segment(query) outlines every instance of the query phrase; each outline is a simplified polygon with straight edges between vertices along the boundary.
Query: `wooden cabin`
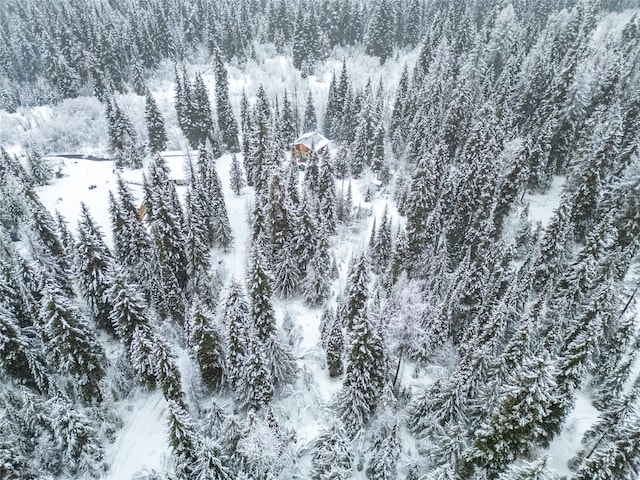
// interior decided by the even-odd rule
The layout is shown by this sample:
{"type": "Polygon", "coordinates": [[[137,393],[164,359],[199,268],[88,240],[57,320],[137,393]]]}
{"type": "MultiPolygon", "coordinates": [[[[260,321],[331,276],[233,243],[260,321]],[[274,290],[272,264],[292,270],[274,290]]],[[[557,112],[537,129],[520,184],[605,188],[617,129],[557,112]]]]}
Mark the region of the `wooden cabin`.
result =
{"type": "Polygon", "coordinates": [[[318,153],[322,153],[328,146],[329,140],[320,133],[315,131],[313,132],[309,132],[302,135],[292,144],[294,152],[299,162],[306,162],[311,151],[313,149],[318,153]]]}

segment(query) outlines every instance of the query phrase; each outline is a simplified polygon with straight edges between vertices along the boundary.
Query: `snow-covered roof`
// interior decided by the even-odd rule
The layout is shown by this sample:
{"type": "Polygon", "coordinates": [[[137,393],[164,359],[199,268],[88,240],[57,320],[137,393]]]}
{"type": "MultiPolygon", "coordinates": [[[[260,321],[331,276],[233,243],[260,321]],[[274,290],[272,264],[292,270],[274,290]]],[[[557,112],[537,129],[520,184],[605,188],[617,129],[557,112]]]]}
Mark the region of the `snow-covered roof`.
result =
{"type": "Polygon", "coordinates": [[[313,146],[317,152],[329,144],[329,140],[320,133],[315,131],[313,132],[309,132],[302,135],[292,144],[295,145],[303,145],[309,149],[313,146]]]}

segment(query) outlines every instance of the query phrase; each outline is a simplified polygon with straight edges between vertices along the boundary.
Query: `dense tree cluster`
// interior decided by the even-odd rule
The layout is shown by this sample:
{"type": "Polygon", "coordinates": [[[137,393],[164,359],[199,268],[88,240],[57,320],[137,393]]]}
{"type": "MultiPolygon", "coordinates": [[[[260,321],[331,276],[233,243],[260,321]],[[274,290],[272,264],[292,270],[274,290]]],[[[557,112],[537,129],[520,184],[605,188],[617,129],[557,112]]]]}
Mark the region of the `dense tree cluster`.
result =
{"type": "Polygon", "coordinates": [[[579,394],[597,409],[599,418],[582,437],[580,451],[569,463],[571,479],[631,480],[640,467],[640,384],[635,367],[638,349],[636,272],[640,255],[640,93],[640,25],[636,16],[607,14],[633,5],[624,1],[501,2],[284,0],[203,2],[143,0],[123,3],[7,2],[0,6],[0,106],[4,109],[82,95],[96,95],[105,105],[109,145],[117,166],[145,167],[142,209],[121,176],[109,196],[110,241],[83,203],[75,230],[41,203],[37,191],[53,177],[45,157],[32,148],[23,160],[0,150],[0,477],[99,477],[104,471],[104,444],[119,426],[114,403],[136,388],[157,389],[165,397],[169,444],[173,453],[167,478],[353,478],[357,471],[370,478],[481,479],[557,479],[546,453],[568,422],[579,394]],[[271,99],[263,85],[241,94],[239,122],[233,112],[225,61],[251,58],[255,44],[269,40],[291,57],[302,78],[310,76],[335,46],[353,46],[390,64],[403,48],[419,46],[415,65],[398,68],[399,81],[361,79],[346,57],[329,82],[326,105],[320,111],[309,88],[299,109],[290,84],[271,99]],[[210,56],[216,102],[203,75],[176,65],[174,104],[180,129],[196,153],[187,160],[188,184],[177,189],[162,154],[169,140],[155,98],[145,85],[145,76],[167,58],[184,66],[196,52],[210,56]],[[148,158],[129,117],[112,95],[130,88],[145,96],[148,158]],[[320,123],[336,149],[312,150],[301,162],[290,153],[290,144],[299,132],[318,129],[320,123]],[[298,349],[299,331],[286,310],[290,302],[318,321],[318,348],[298,349]],[[248,218],[246,246],[235,240],[224,194],[232,190],[234,202],[243,194],[248,218]],[[301,448],[291,418],[320,413],[321,429],[301,448]],[[535,224],[527,203],[532,194],[558,200],[545,223],[535,224]],[[248,258],[242,279],[214,267],[226,252],[248,258]],[[315,384],[318,374],[337,387],[328,402],[315,384]],[[227,150],[230,182],[223,186],[218,163],[227,150]]]}

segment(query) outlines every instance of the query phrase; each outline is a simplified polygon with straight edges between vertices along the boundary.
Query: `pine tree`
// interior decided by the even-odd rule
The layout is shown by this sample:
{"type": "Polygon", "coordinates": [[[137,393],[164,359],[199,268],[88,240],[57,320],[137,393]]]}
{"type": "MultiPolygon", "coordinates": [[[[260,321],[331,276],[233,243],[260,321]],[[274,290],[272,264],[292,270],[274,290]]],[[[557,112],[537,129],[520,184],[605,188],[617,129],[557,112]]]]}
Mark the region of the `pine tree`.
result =
{"type": "Polygon", "coordinates": [[[205,210],[205,206],[195,200],[197,193],[194,193],[194,185],[185,193],[185,205],[186,211],[185,220],[186,232],[185,239],[186,245],[188,282],[189,288],[187,292],[190,295],[194,293],[193,287],[198,284],[198,279],[206,276],[211,267],[209,239],[209,233],[204,214],[205,210]]]}
{"type": "Polygon", "coordinates": [[[295,139],[297,132],[297,125],[287,93],[285,88],[281,115],[280,115],[278,122],[278,128],[279,136],[282,142],[282,147],[287,150],[295,139]]]}
{"type": "Polygon", "coordinates": [[[327,267],[329,258],[328,257],[326,242],[326,234],[321,231],[314,254],[309,263],[307,264],[305,277],[303,283],[303,297],[305,301],[309,306],[316,307],[322,305],[329,295],[329,281],[327,267]]]}
{"type": "Polygon", "coordinates": [[[334,315],[330,319],[330,323],[327,327],[327,331],[325,343],[327,367],[328,367],[330,377],[337,377],[342,375],[343,371],[343,356],[344,344],[345,342],[342,323],[338,317],[334,315]]]}
{"type": "Polygon", "coordinates": [[[348,433],[353,436],[366,425],[374,413],[383,388],[386,374],[385,369],[382,339],[368,318],[365,306],[351,321],[351,343],[348,358],[347,370],[342,390],[338,394],[336,406],[340,413],[340,417],[343,422],[348,433]]]}
{"type": "Polygon", "coordinates": [[[385,436],[374,451],[366,471],[369,479],[376,480],[388,480],[397,478],[397,464],[401,453],[401,449],[398,437],[398,426],[397,422],[385,436]]]}
{"type": "Polygon", "coordinates": [[[173,399],[167,399],[167,422],[169,433],[169,440],[172,449],[179,460],[188,464],[192,463],[196,458],[196,449],[199,442],[199,437],[195,423],[185,406],[181,401],[173,399]]]}
{"type": "Polygon", "coordinates": [[[216,83],[215,87],[216,93],[216,107],[219,127],[220,127],[223,143],[235,153],[239,147],[238,136],[238,126],[230,104],[229,97],[228,75],[220,51],[216,49],[215,62],[216,83]]]}
{"type": "Polygon", "coordinates": [[[191,475],[194,480],[232,480],[234,477],[230,468],[226,465],[228,460],[218,439],[209,439],[205,438],[199,440],[195,453],[195,461],[192,466],[191,475]]]}
{"type": "Polygon", "coordinates": [[[50,283],[45,290],[40,315],[43,325],[41,333],[46,356],[50,364],[58,371],[64,375],[70,375],[78,389],[78,394],[84,402],[102,401],[102,394],[98,383],[104,375],[104,353],[93,332],[87,323],[60,290],[50,283]]]}
{"type": "Polygon", "coordinates": [[[318,185],[318,213],[321,220],[320,225],[322,229],[330,235],[334,234],[336,230],[337,220],[337,197],[333,167],[329,159],[323,157],[319,166],[318,185]]]}
{"type": "Polygon", "coordinates": [[[128,351],[131,347],[135,330],[138,325],[146,326],[150,326],[150,320],[146,305],[139,291],[140,287],[130,282],[124,270],[117,267],[112,275],[113,280],[111,286],[105,293],[109,303],[112,307],[110,311],[109,316],[114,330],[128,351]]]}
{"type": "Polygon", "coordinates": [[[23,335],[19,326],[18,321],[12,311],[0,303],[0,371],[8,376],[20,381],[24,381],[29,385],[35,386],[35,382],[29,364],[29,345],[23,335]]]}
{"type": "Polygon", "coordinates": [[[285,299],[290,298],[295,294],[298,289],[301,275],[299,269],[298,260],[295,255],[294,240],[288,239],[275,262],[274,273],[274,289],[277,294],[285,299]]]}
{"type": "Polygon", "coordinates": [[[36,185],[44,186],[49,183],[53,176],[53,170],[46,159],[43,159],[37,148],[32,148],[30,152],[27,153],[27,162],[30,174],[36,185]]]}
{"type": "Polygon", "coordinates": [[[237,380],[236,387],[236,400],[242,408],[257,409],[266,405],[271,401],[274,391],[271,375],[268,369],[268,365],[263,346],[258,339],[257,332],[250,330],[247,336],[246,353],[243,359],[241,373],[237,380]]]}
{"type": "Polygon", "coordinates": [[[367,309],[368,293],[368,284],[369,280],[366,257],[363,253],[351,263],[347,279],[347,286],[345,298],[345,307],[343,321],[345,322],[349,335],[353,330],[355,320],[361,317],[367,309]]]}
{"type": "Polygon", "coordinates": [[[225,379],[225,350],[223,340],[214,323],[214,314],[196,297],[193,302],[189,318],[189,326],[190,344],[199,367],[203,382],[210,390],[218,390],[223,386],[225,379]]]}
{"type": "Polygon", "coordinates": [[[233,389],[237,389],[243,373],[243,368],[247,346],[247,330],[249,326],[250,318],[249,306],[243,293],[241,285],[234,280],[232,280],[227,296],[223,313],[223,323],[226,328],[226,336],[227,352],[226,361],[229,383],[233,389]]]}
{"type": "Polygon", "coordinates": [[[316,250],[317,235],[318,235],[316,223],[312,215],[307,194],[305,193],[298,209],[297,216],[298,220],[296,228],[293,233],[295,253],[298,261],[299,271],[303,274],[306,272],[307,268],[315,254],[316,250]]]}
{"type": "Polygon", "coordinates": [[[353,477],[353,469],[352,465],[354,454],[346,433],[342,425],[336,421],[323,429],[313,443],[312,463],[314,478],[321,480],[347,480],[353,477]]]}
{"type": "Polygon", "coordinates": [[[548,360],[542,358],[526,361],[514,374],[512,380],[506,385],[499,401],[499,405],[487,423],[477,430],[470,457],[466,461],[465,469],[472,464],[485,469],[492,479],[503,472],[514,460],[532,445],[547,444],[546,433],[541,425],[552,403],[552,393],[556,387],[548,360]]]}
{"type": "Polygon", "coordinates": [[[374,272],[379,274],[385,272],[391,259],[393,247],[391,240],[391,221],[388,215],[388,207],[386,206],[378,229],[375,236],[375,240],[371,254],[373,269],[374,272]]]}
{"type": "Polygon", "coordinates": [[[128,351],[132,366],[142,382],[149,387],[156,386],[156,366],[154,360],[154,350],[155,348],[153,331],[149,325],[145,323],[140,323],[133,327],[133,333],[130,345],[128,351]]]}
{"type": "Polygon", "coordinates": [[[167,401],[181,401],[184,395],[181,390],[181,377],[175,356],[168,342],[157,333],[152,336],[152,355],[150,359],[154,367],[156,380],[161,388],[163,395],[167,401]]]}
{"type": "Polygon", "coordinates": [[[184,238],[185,231],[183,214],[173,182],[169,180],[167,167],[162,157],[157,156],[150,166],[149,177],[145,177],[144,182],[146,217],[151,226],[151,233],[160,264],[160,270],[165,269],[163,276],[164,281],[169,281],[172,273],[180,288],[185,288],[187,281],[187,268],[188,264],[184,238]]]}
{"type": "Polygon", "coordinates": [[[393,35],[394,30],[392,25],[393,19],[392,8],[390,4],[387,0],[377,0],[375,4],[365,41],[365,50],[368,55],[377,56],[382,64],[392,55],[394,46],[393,35]]]}
{"type": "Polygon", "coordinates": [[[230,173],[230,186],[235,195],[240,195],[243,188],[246,184],[240,164],[237,159],[235,153],[232,158],[232,161],[230,173]]]}
{"type": "Polygon", "coordinates": [[[151,93],[147,90],[145,97],[145,117],[147,125],[148,139],[148,144],[150,152],[154,154],[164,151],[167,147],[168,139],[166,133],[164,122],[156,103],[151,93]]]}
{"type": "Polygon", "coordinates": [[[113,153],[116,165],[125,166],[129,166],[132,168],[141,168],[142,162],[137,141],[137,136],[132,123],[115,101],[113,103],[109,100],[106,104],[106,110],[108,130],[109,146],[110,151],[113,153]]]}
{"type": "Polygon", "coordinates": [[[111,279],[109,275],[110,264],[112,260],[111,255],[103,239],[99,228],[90,214],[86,205],[82,202],[81,209],[81,217],[78,224],[78,232],[76,246],[76,257],[77,262],[76,269],[80,283],[82,287],[83,295],[88,302],[99,326],[109,332],[113,332],[113,327],[109,319],[110,306],[106,299],[105,293],[110,285],[111,279]]]}
{"type": "Polygon", "coordinates": [[[303,120],[303,132],[312,132],[317,130],[317,121],[316,114],[313,97],[311,91],[309,89],[303,120]]]}
{"type": "Polygon", "coordinates": [[[149,234],[142,221],[138,208],[134,203],[134,198],[121,176],[117,178],[117,187],[118,199],[110,194],[110,212],[113,235],[114,253],[116,259],[125,267],[132,280],[139,284],[148,300],[152,299],[154,295],[160,290],[156,256],[149,234]]]}
{"type": "Polygon", "coordinates": [[[56,450],[61,453],[61,462],[71,475],[80,477],[85,476],[97,478],[103,474],[107,467],[104,461],[104,450],[100,442],[99,435],[90,419],[81,411],[59,398],[52,398],[47,402],[48,412],[48,426],[53,435],[56,450]]]}
{"type": "Polygon", "coordinates": [[[327,105],[324,116],[323,131],[330,138],[337,138],[336,133],[339,129],[340,115],[340,111],[341,105],[339,105],[339,101],[337,95],[337,80],[334,72],[329,87],[327,105]]]}
{"type": "Polygon", "coordinates": [[[251,265],[247,281],[250,301],[250,311],[254,326],[257,339],[263,345],[269,337],[275,334],[276,330],[275,315],[271,299],[272,293],[272,287],[270,275],[266,269],[264,257],[258,246],[254,244],[251,256],[251,265]]]}

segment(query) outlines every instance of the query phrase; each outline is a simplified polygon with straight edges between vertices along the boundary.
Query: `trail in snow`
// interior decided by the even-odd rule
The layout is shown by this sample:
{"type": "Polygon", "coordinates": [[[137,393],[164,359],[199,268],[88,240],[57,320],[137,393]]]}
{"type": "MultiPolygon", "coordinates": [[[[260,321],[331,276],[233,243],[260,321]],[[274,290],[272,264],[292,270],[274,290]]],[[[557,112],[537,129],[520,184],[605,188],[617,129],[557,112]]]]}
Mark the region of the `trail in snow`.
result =
{"type": "Polygon", "coordinates": [[[111,466],[111,470],[103,478],[107,480],[124,480],[131,479],[135,473],[141,470],[161,470],[168,450],[167,434],[164,416],[166,402],[161,391],[155,391],[146,396],[139,396],[121,412],[126,427],[118,433],[117,441],[107,449],[108,462],[111,466]]]}

